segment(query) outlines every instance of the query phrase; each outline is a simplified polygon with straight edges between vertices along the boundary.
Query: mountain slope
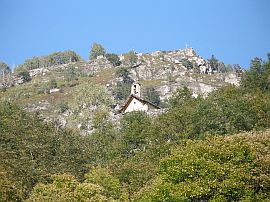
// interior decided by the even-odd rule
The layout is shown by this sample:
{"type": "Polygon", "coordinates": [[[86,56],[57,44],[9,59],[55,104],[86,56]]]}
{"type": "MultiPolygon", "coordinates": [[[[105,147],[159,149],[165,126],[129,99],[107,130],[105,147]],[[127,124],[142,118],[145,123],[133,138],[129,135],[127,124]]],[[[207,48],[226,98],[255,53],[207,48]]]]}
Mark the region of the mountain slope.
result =
{"type": "Polygon", "coordinates": [[[91,125],[93,121],[89,120],[89,114],[96,114],[98,104],[93,104],[92,109],[86,116],[86,106],[88,106],[86,96],[82,98],[82,105],[79,110],[75,111],[76,99],[76,94],[81,90],[81,87],[86,86],[91,83],[100,86],[105,89],[106,96],[112,100],[110,106],[106,106],[106,117],[113,118],[114,106],[120,105],[125,101],[124,98],[119,100],[116,95],[119,90],[119,85],[125,82],[118,72],[126,69],[129,81],[124,87],[127,95],[129,93],[129,89],[128,85],[133,81],[139,81],[142,85],[142,90],[145,91],[150,88],[154,88],[158,93],[163,104],[165,107],[167,101],[177,89],[186,86],[192,91],[194,97],[200,95],[207,96],[208,93],[223,86],[232,84],[238,85],[240,78],[238,74],[232,70],[222,73],[220,69],[213,69],[208,61],[199,56],[191,47],[186,49],[171,51],[159,51],[143,54],[138,52],[135,56],[135,61],[132,65],[125,54],[119,55],[121,66],[115,66],[104,57],[101,56],[97,59],[86,62],[82,61],[59,65],[28,70],[31,80],[30,82],[24,82],[21,76],[13,74],[6,77],[0,86],[2,87],[0,100],[5,100],[17,103],[23,107],[26,111],[33,112],[37,111],[45,120],[52,121],[57,121],[60,126],[64,126],[68,125],[72,127],[85,128],[90,131],[94,128],[91,125]],[[81,116],[89,123],[82,127],[81,116]],[[76,118],[72,117],[76,113],[82,115],[76,115],[76,118]]]}

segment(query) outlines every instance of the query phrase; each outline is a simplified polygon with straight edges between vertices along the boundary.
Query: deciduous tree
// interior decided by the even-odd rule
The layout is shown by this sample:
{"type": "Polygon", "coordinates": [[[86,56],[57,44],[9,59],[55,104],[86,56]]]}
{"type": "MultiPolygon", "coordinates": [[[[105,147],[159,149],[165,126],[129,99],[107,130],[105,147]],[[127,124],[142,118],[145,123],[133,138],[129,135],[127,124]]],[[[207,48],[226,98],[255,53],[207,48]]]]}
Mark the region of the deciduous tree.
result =
{"type": "Polygon", "coordinates": [[[102,45],[95,42],[94,42],[91,47],[90,53],[89,54],[89,58],[90,60],[97,59],[98,56],[105,56],[106,51],[105,50],[105,49],[102,45]]]}

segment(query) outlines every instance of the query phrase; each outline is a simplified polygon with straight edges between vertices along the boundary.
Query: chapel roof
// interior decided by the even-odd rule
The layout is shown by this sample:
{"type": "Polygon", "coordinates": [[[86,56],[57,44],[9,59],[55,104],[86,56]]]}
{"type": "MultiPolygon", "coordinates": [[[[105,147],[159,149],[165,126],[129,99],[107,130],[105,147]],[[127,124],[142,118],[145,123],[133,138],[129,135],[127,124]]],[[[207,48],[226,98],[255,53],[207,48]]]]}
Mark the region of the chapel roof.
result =
{"type": "Polygon", "coordinates": [[[160,107],[159,107],[153,103],[142,98],[134,95],[135,94],[131,94],[128,98],[126,102],[124,104],[120,109],[119,112],[122,113],[125,111],[131,102],[133,98],[134,98],[145,104],[149,104],[150,105],[156,109],[160,109],[160,107]]]}

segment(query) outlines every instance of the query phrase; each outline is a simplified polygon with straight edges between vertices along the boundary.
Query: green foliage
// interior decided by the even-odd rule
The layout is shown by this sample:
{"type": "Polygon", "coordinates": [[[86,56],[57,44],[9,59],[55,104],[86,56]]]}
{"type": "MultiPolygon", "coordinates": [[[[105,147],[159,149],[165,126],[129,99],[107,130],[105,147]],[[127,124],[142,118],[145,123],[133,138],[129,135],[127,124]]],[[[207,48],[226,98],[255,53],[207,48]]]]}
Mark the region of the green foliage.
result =
{"type": "Polygon", "coordinates": [[[262,62],[262,60],[258,58],[256,58],[251,61],[251,65],[249,70],[247,70],[243,77],[241,82],[241,86],[245,89],[251,91],[257,91],[259,90],[263,92],[268,92],[269,94],[270,88],[270,60],[268,57],[268,61],[264,62],[262,62]]]}
{"type": "Polygon", "coordinates": [[[137,154],[127,159],[117,159],[113,162],[111,166],[111,170],[114,170],[115,174],[118,178],[119,179],[128,195],[129,200],[132,201],[131,199],[135,193],[141,189],[146,183],[154,177],[155,177],[158,171],[158,167],[157,158],[155,158],[153,154],[152,155],[153,150],[148,152],[146,150],[142,152],[137,152],[137,154]]]}
{"type": "Polygon", "coordinates": [[[119,56],[116,54],[111,53],[107,53],[105,56],[110,63],[115,67],[115,66],[119,66],[121,63],[119,56]]]}
{"type": "Polygon", "coordinates": [[[50,89],[57,88],[58,84],[57,86],[57,82],[56,79],[51,79],[49,85],[49,87],[50,89]]]}
{"type": "Polygon", "coordinates": [[[103,128],[104,125],[105,127],[108,118],[109,116],[108,108],[102,107],[99,108],[94,111],[93,120],[92,119],[93,124],[94,129],[95,128],[99,128],[99,129],[103,128]]]}
{"type": "Polygon", "coordinates": [[[193,63],[187,59],[182,59],[184,60],[181,60],[182,65],[189,70],[192,69],[193,69],[193,63]]]}
{"type": "Polygon", "coordinates": [[[26,71],[20,71],[18,74],[18,76],[22,78],[24,82],[27,82],[31,80],[31,77],[29,72],[25,70],[26,71]]]}
{"type": "Polygon", "coordinates": [[[97,59],[98,56],[105,56],[106,52],[103,46],[100,44],[94,42],[91,47],[91,49],[89,55],[89,59],[92,60],[97,59]]]}
{"type": "Polygon", "coordinates": [[[132,84],[131,83],[133,82],[130,77],[129,74],[129,69],[125,67],[119,67],[121,68],[117,69],[116,74],[117,77],[121,77],[123,78],[123,82],[126,83],[132,84]]]}
{"type": "Polygon", "coordinates": [[[69,88],[70,87],[73,87],[77,85],[78,83],[78,76],[74,67],[72,66],[69,68],[68,68],[67,72],[65,74],[65,79],[68,83],[69,88]]]}
{"type": "Polygon", "coordinates": [[[233,72],[233,66],[229,64],[228,64],[224,66],[221,66],[219,69],[219,70],[221,73],[232,72],[233,72]]]}
{"type": "Polygon", "coordinates": [[[117,138],[118,132],[117,134],[116,128],[114,128],[112,124],[106,124],[100,129],[96,131],[92,134],[91,135],[86,137],[86,141],[87,141],[89,145],[88,150],[88,158],[91,163],[95,165],[104,165],[117,156],[119,153],[118,147],[119,147],[118,143],[119,143],[117,138]]]}
{"type": "Polygon", "coordinates": [[[209,65],[213,72],[214,71],[218,71],[219,61],[213,54],[209,60],[208,58],[209,65]]]}
{"type": "Polygon", "coordinates": [[[249,99],[244,96],[239,95],[237,98],[237,93],[231,97],[225,97],[223,93],[215,93],[208,98],[200,102],[195,109],[192,117],[193,121],[193,133],[198,134],[208,132],[212,134],[219,134],[223,135],[228,134],[232,134],[241,131],[247,131],[251,130],[256,126],[257,120],[256,113],[252,106],[253,104],[249,99]]]}
{"type": "Polygon", "coordinates": [[[230,72],[230,69],[226,67],[226,65],[222,62],[218,62],[218,72],[223,72],[221,73],[230,72]]]}
{"type": "Polygon", "coordinates": [[[130,84],[122,83],[118,83],[114,92],[115,98],[119,100],[122,100],[123,101],[127,99],[130,94],[130,84]]]}
{"type": "Polygon", "coordinates": [[[70,105],[70,109],[75,112],[70,118],[71,124],[76,124],[81,123],[81,129],[87,129],[87,127],[94,127],[101,126],[105,124],[107,120],[106,118],[108,113],[108,109],[112,106],[112,101],[105,88],[99,85],[89,82],[76,86],[73,91],[73,97],[70,105]],[[95,117],[94,124],[89,122],[95,117]]]}
{"type": "Polygon", "coordinates": [[[135,51],[133,50],[131,51],[130,51],[126,54],[124,54],[124,58],[126,62],[127,61],[130,66],[133,67],[135,65],[136,65],[138,58],[138,56],[137,56],[135,51]]]}
{"type": "Polygon", "coordinates": [[[122,78],[122,82],[118,82],[116,87],[114,91],[114,95],[116,99],[121,100],[126,100],[130,94],[130,92],[131,84],[133,83],[133,79],[129,76],[129,69],[125,67],[120,67],[116,72],[116,76],[122,78]]]}
{"type": "Polygon", "coordinates": [[[156,125],[156,133],[155,133],[158,138],[159,142],[170,142],[174,143],[184,138],[188,138],[197,137],[199,136],[199,134],[195,134],[190,132],[191,129],[193,125],[192,119],[194,111],[194,109],[198,104],[201,101],[193,98],[180,105],[178,105],[169,109],[167,113],[162,114],[157,118],[156,125]]]}
{"type": "MultiPolygon", "coordinates": [[[[177,90],[169,101],[169,106],[166,112],[153,117],[141,112],[126,113],[121,119],[111,124],[109,110],[112,101],[105,88],[91,82],[86,82],[75,86],[68,95],[72,95],[72,99],[57,105],[60,112],[70,109],[71,115],[67,116],[68,122],[68,127],[77,128],[81,123],[81,130],[62,130],[52,124],[45,124],[38,114],[29,114],[10,103],[0,103],[0,201],[21,201],[26,199],[30,201],[267,201],[269,197],[270,184],[269,171],[270,164],[269,157],[270,130],[258,133],[254,130],[266,129],[270,127],[270,95],[267,87],[269,62],[260,62],[253,65],[256,70],[248,70],[241,87],[230,86],[219,89],[205,97],[194,98],[191,91],[186,87],[177,90]],[[242,131],[253,131],[237,135],[233,135],[242,131]],[[87,130],[93,132],[88,136],[87,130]],[[86,135],[79,135],[83,131],[86,135]]],[[[122,79],[117,85],[119,89],[124,84],[128,96],[132,80],[129,75],[129,68],[116,68],[116,75],[122,79]]],[[[30,84],[26,84],[25,88],[19,87],[20,92],[14,91],[14,101],[23,102],[18,97],[29,96],[32,91],[28,91],[30,84]]],[[[70,81],[77,77],[75,68],[70,68],[70,81]]],[[[149,98],[154,94],[153,89],[149,89],[149,98]]],[[[1,99],[7,100],[5,93],[1,93],[1,99]]],[[[43,98],[49,95],[39,94],[43,98]]]]}
{"type": "MultiPolygon", "coordinates": [[[[170,156],[163,159],[160,164],[160,171],[158,177],[147,186],[140,191],[135,198],[135,201],[237,201],[241,200],[254,201],[264,201],[270,196],[267,190],[270,185],[269,177],[264,185],[258,187],[258,179],[256,171],[260,169],[260,176],[267,172],[263,164],[268,157],[269,151],[265,153],[265,147],[260,144],[266,141],[269,146],[269,131],[267,135],[249,135],[235,136],[230,138],[214,137],[210,137],[205,140],[195,141],[186,141],[174,150],[170,156]]],[[[270,165],[268,161],[267,165],[270,165]]]]}
{"type": "Polygon", "coordinates": [[[133,154],[138,150],[142,149],[147,143],[147,138],[148,138],[145,132],[150,125],[151,123],[150,118],[143,112],[132,112],[124,115],[122,122],[122,126],[121,130],[122,138],[122,152],[125,156],[129,156],[133,154]]]}
{"type": "Polygon", "coordinates": [[[249,131],[253,129],[257,129],[269,127],[270,116],[270,104],[266,101],[269,99],[269,95],[260,93],[250,95],[233,86],[228,86],[210,94],[207,98],[203,99],[199,97],[195,99],[191,96],[191,92],[186,88],[176,91],[176,92],[169,101],[170,109],[167,113],[160,116],[160,121],[156,124],[160,124],[159,128],[161,136],[167,135],[169,139],[183,136],[188,137],[199,137],[207,133],[225,135],[232,134],[243,131],[249,131]]]}
{"type": "MultiPolygon", "coordinates": [[[[214,71],[225,73],[228,72],[232,72],[233,70],[236,71],[231,65],[225,65],[224,62],[220,61],[213,55],[212,55],[210,59],[208,59],[209,66],[213,72],[214,71]]],[[[241,70],[241,67],[238,65],[237,65],[240,69],[238,70],[241,70]]]]}
{"type": "Polygon", "coordinates": [[[148,88],[146,88],[144,94],[144,98],[149,101],[157,105],[160,105],[161,99],[160,101],[159,93],[152,87],[148,88]]]}
{"type": "MultiPolygon", "coordinates": [[[[21,190],[22,188],[19,182],[14,180],[10,175],[8,169],[6,165],[4,165],[1,161],[0,168],[0,201],[19,201],[23,198],[23,194],[21,190]]],[[[4,156],[4,155],[1,150],[1,157],[4,156]]]]}
{"type": "Polygon", "coordinates": [[[6,74],[10,72],[11,71],[9,66],[5,63],[0,61],[0,70],[1,74],[6,74]]]}
{"type": "MultiPolygon", "coordinates": [[[[0,75],[2,75],[2,82],[5,83],[9,81],[8,77],[6,76],[9,76],[10,78],[11,71],[10,67],[5,63],[0,61],[0,75]]],[[[1,85],[0,91],[4,92],[6,89],[6,87],[2,86],[1,85]]]]}
{"type": "Polygon", "coordinates": [[[105,88],[97,84],[91,83],[93,82],[89,82],[87,83],[76,86],[76,87],[74,90],[74,100],[73,107],[75,110],[79,110],[81,108],[88,108],[92,106],[99,106],[99,107],[103,105],[107,107],[109,107],[112,103],[112,102],[108,94],[107,93],[105,88]]]}
{"type": "Polygon", "coordinates": [[[77,62],[82,60],[82,58],[77,54],[73,51],[67,50],[68,51],[60,52],[56,52],[49,55],[48,56],[34,57],[30,59],[26,59],[24,63],[16,68],[15,71],[19,71],[22,69],[30,70],[40,68],[48,67],[56,65],[65,64],[72,62],[77,62]]]}
{"type": "Polygon", "coordinates": [[[92,169],[90,172],[85,175],[86,180],[85,181],[86,183],[90,183],[98,185],[104,188],[104,193],[106,197],[111,197],[116,200],[121,200],[121,201],[126,197],[126,193],[124,193],[124,191],[120,182],[117,178],[113,176],[107,168],[95,167],[97,168],[92,169]]]}
{"type": "Polygon", "coordinates": [[[49,184],[45,184],[41,183],[36,186],[31,194],[30,198],[26,201],[58,201],[56,202],[65,201],[95,201],[100,202],[111,201],[115,201],[111,198],[109,198],[104,195],[104,189],[96,184],[86,183],[79,183],[74,177],[70,175],[65,174],[63,175],[56,175],[52,176],[53,182],[49,184]]]}
{"type": "Polygon", "coordinates": [[[184,103],[187,102],[192,99],[192,93],[185,85],[183,89],[177,89],[177,90],[172,96],[169,101],[169,105],[172,107],[176,107],[180,106],[184,103]]]}
{"type": "Polygon", "coordinates": [[[69,109],[68,102],[64,101],[66,102],[61,102],[58,107],[59,107],[59,112],[62,113],[63,113],[69,109]]]}
{"type": "Polygon", "coordinates": [[[7,103],[1,103],[0,106],[0,152],[1,156],[0,163],[0,168],[4,169],[1,175],[6,182],[8,187],[4,189],[1,197],[16,198],[22,199],[26,197],[29,192],[36,183],[45,179],[47,174],[54,173],[68,172],[78,176],[83,173],[85,160],[83,156],[83,152],[85,149],[85,145],[82,137],[69,131],[56,130],[53,125],[45,124],[35,115],[31,115],[24,112],[17,107],[7,103]],[[12,192],[13,196],[10,195],[12,192]]]}
{"type": "Polygon", "coordinates": [[[57,52],[52,54],[48,56],[48,59],[51,67],[53,65],[66,64],[72,62],[77,62],[82,60],[80,56],[78,55],[73,51],[68,50],[68,51],[61,52],[57,52]]]}

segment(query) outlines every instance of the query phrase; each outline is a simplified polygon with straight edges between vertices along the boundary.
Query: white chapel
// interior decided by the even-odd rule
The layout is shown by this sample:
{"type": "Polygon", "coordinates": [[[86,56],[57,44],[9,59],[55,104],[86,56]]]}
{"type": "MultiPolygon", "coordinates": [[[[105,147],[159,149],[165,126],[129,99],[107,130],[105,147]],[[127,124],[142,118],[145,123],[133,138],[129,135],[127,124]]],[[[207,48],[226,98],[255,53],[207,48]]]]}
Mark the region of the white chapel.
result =
{"type": "Polygon", "coordinates": [[[141,84],[137,82],[136,82],[132,84],[131,89],[131,93],[124,105],[123,105],[119,111],[122,113],[125,113],[135,111],[144,111],[146,112],[152,110],[159,109],[161,108],[152,103],[142,98],[141,91],[141,84]]]}

